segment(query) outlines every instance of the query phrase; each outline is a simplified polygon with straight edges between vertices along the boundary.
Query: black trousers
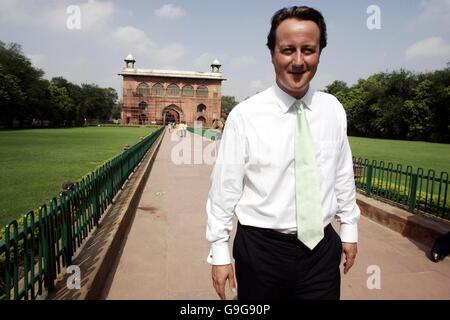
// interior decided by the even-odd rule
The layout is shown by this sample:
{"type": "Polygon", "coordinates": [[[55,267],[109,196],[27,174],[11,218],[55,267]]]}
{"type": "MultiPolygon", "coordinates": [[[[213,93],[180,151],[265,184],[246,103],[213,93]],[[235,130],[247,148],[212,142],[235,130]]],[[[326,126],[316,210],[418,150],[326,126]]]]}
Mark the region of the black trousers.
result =
{"type": "Polygon", "coordinates": [[[241,225],[239,222],[233,246],[233,256],[235,260],[235,265],[238,295],[238,300],[272,299],[277,300],[316,300],[320,299],[333,300],[340,300],[340,264],[342,249],[341,239],[330,224],[324,230],[324,237],[318,245],[312,251],[308,248],[293,235],[284,234],[273,230],[241,225]]]}

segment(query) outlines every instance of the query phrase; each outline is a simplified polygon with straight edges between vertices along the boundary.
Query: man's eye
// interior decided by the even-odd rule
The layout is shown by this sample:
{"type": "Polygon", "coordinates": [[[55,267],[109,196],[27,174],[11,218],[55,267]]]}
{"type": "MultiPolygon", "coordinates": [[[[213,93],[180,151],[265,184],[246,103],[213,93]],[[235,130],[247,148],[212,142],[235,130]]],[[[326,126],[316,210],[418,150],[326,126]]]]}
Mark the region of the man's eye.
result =
{"type": "Polygon", "coordinates": [[[285,49],[284,50],[283,48],[282,53],[287,54],[289,54],[293,52],[293,50],[289,48],[285,49]]]}

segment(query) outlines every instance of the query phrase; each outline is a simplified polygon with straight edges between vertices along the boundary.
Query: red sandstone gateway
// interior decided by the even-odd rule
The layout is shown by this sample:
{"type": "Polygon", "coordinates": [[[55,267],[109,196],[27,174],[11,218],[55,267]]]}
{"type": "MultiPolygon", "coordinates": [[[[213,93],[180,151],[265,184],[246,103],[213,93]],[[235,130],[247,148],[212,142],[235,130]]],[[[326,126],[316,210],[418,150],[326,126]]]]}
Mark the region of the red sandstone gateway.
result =
{"type": "Polygon", "coordinates": [[[119,75],[123,76],[123,105],[121,119],[121,124],[132,124],[149,125],[153,124],[164,125],[171,122],[176,123],[182,122],[192,127],[198,121],[205,127],[211,127],[214,121],[221,117],[221,84],[225,79],[220,72],[221,63],[216,58],[211,65],[211,72],[202,72],[167,70],[138,69],[134,66],[136,61],[130,53],[124,60],[126,65],[119,75]]]}

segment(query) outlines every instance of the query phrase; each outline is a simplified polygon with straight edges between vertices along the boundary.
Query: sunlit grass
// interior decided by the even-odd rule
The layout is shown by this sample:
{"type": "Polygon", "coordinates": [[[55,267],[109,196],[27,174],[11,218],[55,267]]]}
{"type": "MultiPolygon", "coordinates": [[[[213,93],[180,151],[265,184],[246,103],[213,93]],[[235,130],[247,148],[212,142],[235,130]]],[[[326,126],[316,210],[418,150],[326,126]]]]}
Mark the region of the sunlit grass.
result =
{"type": "Polygon", "coordinates": [[[146,136],[157,129],[154,127],[88,127],[84,128],[54,129],[12,130],[0,131],[0,226],[23,215],[27,210],[34,209],[58,194],[63,181],[67,180],[76,181],[119,153],[123,152],[123,146],[127,144],[132,145],[138,142],[142,136],[146,136]]]}

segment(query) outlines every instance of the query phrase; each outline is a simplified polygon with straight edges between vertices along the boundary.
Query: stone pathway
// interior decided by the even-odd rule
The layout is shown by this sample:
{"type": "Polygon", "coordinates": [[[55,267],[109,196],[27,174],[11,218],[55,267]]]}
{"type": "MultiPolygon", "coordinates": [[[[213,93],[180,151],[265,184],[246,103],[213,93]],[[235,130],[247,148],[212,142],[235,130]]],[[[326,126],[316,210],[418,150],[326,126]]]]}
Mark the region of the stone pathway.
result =
{"type": "MultiPolygon", "coordinates": [[[[212,286],[210,265],[205,261],[210,247],[205,239],[205,230],[206,218],[205,205],[209,188],[212,165],[204,164],[186,164],[176,165],[171,159],[171,153],[178,142],[172,140],[170,135],[167,131],[161,146],[140,201],[139,206],[122,251],[117,265],[105,287],[104,298],[111,299],[207,300],[218,298],[212,286]]],[[[359,233],[359,252],[356,264],[347,275],[342,275],[342,299],[450,299],[450,258],[435,264],[425,256],[429,249],[393,231],[362,216],[359,233]],[[375,278],[378,274],[380,282],[375,278]]],[[[190,132],[184,142],[190,146],[190,152],[200,152],[212,142],[193,143],[193,136],[190,132]]],[[[233,298],[233,294],[227,289],[227,298],[233,298]]]]}

